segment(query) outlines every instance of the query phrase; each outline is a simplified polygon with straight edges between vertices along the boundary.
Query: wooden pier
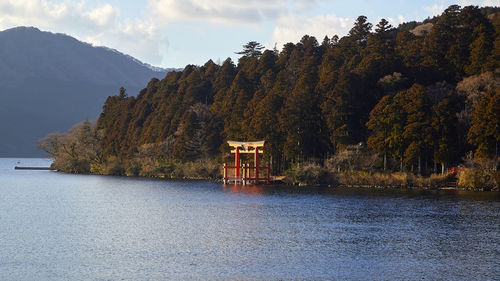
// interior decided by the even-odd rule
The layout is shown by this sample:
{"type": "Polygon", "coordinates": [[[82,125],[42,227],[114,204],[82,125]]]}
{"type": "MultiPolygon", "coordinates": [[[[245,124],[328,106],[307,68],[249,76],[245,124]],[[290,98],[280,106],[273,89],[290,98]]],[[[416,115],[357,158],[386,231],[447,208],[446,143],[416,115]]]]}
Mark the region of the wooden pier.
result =
{"type": "Polygon", "coordinates": [[[36,167],[20,166],[15,166],[14,169],[17,170],[50,170],[50,167],[36,167]]]}

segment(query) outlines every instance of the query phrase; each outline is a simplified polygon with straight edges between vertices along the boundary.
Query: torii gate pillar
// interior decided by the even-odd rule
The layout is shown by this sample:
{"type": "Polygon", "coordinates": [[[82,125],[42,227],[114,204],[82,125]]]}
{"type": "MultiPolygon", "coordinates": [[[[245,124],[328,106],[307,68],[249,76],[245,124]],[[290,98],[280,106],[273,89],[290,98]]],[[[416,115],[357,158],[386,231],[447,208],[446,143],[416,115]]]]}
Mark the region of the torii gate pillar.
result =
{"type": "Polygon", "coordinates": [[[239,177],[240,175],[240,147],[236,147],[235,152],[235,177],[239,177]]]}
{"type": "Polygon", "coordinates": [[[261,179],[269,182],[270,178],[269,175],[270,167],[259,167],[259,153],[263,153],[265,141],[248,142],[228,141],[229,146],[235,149],[230,151],[235,154],[235,166],[226,166],[224,163],[224,182],[227,183],[230,179],[227,172],[227,169],[235,168],[234,179],[235,183],[240,182],[244,184],[248,181],[253,181],[257,184],[261,179]],[[245,165],[242,167],[240,162],[240,153],[254,153],[254,166],[245,165]],[[260,179],[259,176],[259,169],[266,169],[267,173],[266,178],[260,179]],[[254,172],[253,177],[250,176],[250,172],[253,170],[254,172]],[[242,178],[241,171],[243,167],[243,176],[242,178]]]}
{"type": "Polygon", "coordinates": [[[258,170],[259,164],[259,147],[255,147],[254,162],[255,168],[254,173],[255,181],[257,182],[259,178],[259,168],[258,170]]]}

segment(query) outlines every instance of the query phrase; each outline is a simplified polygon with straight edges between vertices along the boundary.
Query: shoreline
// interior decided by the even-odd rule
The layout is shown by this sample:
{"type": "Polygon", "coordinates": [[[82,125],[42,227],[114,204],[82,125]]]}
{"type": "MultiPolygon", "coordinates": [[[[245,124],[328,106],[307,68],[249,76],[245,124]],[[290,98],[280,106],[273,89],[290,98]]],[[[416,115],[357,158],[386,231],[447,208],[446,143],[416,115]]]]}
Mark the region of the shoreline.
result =
{"type": "MultiPolygon", "coordinates": [[[[405,190],[438,191],[459,191],[482,192],[489,192],[500,193],[500,190],[483,188],[477,189],[461,187],[437,186],[414,186],[410,185],[406,186],[396,185],[374,185],[352,184],[307,184],[296,182],[290,183],[280,180],[271,183],[242,185],[240,184],[226,184],[232,186],[239,186],[243,187],[248,186],[280,186],[292,188],[309,189],[316,188],[335,189],[340,188],[344,189],[357,188],[363,189],[392,190],[400,190],[407,189],[405,190]]],[[[49,168],[48,170],[55,172],[66,174],[85,175],[90,175],[112,177],[130,178],[139,179],[146,179],[170,181],[189,182],[191,181],[217,183],[224,184],[222,178],[183,177],[183,178],[168,177],[162,176],[150,176],[148,177],[144,176],[122,175],[112,175],[89,173],[71,173],[49,168]]]]}

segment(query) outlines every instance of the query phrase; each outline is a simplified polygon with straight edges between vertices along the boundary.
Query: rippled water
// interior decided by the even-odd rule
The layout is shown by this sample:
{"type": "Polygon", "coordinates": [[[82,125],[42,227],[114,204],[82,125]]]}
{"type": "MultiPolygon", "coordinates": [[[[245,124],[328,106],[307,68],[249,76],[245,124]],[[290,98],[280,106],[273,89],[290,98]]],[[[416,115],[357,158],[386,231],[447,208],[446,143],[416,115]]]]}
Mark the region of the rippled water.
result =
{"type": "MultiPolygon", "coordinates": [[[[455,280],[491,280],[500,278],[500,199],[498,193],[444,192],[422,192],[394,190],[316,189],[277,187],[239,187],[203,182],[181,182],[97,176],[69,175],[46,171],[12,170],[18,159],[0,159],[0,280],[165,280],[225,280],[300,280],[304,279],[395,280],[438,279],[455,280]]],[[[41,159],[21,159],[23,165],[47,165],[41,159]]]]}

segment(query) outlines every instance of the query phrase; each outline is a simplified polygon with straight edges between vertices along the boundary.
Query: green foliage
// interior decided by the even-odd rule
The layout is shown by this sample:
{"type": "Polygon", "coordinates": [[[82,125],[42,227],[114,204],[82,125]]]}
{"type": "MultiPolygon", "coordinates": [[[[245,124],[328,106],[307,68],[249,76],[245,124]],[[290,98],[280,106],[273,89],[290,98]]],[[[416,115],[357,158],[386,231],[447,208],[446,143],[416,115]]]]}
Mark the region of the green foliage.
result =
{"type": "Polygon", "coordinates": [[[415,84],[404,94],[403,109],[406,115],[406,122],[404,126],[403,137],[403,141],[406,145],[404,156],[407,163],[411,163],[418,159],[418,172],[421,173],[421,156],[426,148],[432,142],[431,128],[430,124],[431,120],[430,104],[425,93],[425,87],[419,84],[415,84]]]}
{"type": "Polygon", "coordinates": [[[106,162],[102,164],[102,173],[106,175],[120,176],[124,176],[125,174],[125,166],[124,161],[116,157],[109,157],[106,162]]]}
{"type": "Polygon", "coordinates": [[[476,168],[469,169],[465,169],[459,173],[458,180],[458,186],[465,188],[477,190],[493,190],[491,189],[498,190],[499,188],[499,172],[494,172],[476,168]]]}
{"type": "Polygon", "coordinates": [[[459,133],[459,125],[457,115],[463,107],[463,103],[457,95],[451,93],[437,104],[433,106],[432,124],[433,136],[431,142],[434,146],[434,162],[441,163],[445,166],[457,161],[457,157],[459,154],[459,140],[457,136],[459,133]]]}
{"type": "Polygon", "coordinates": [[[119,97],[121,98],[125,98],[129,95],[126,94],[126,89],[123,87],[122,86],[119,90],[119,97]]]}
{"type": "Polygon", "coordinates": [[[259,43],[255,41],[251,41],[249,42],[243,46],[244,50],[236,53],[237,54],[243,55],[244,57],[253,58],[258,58],[262,55],[262,51],[260,50],[264,49],[264,46],[263,46],[259,43]]]}
{"type": "Polygon", "coordinates": [[[378,83],[377,84],[383,88],[384,92],[393,94],[394,93],[399,91],[400,90],[404,89],[407,84],[408,79],[407,78],[402,76],[402,74],[398,72],[394,72],[393,75],[389,74],[379,79],[378,83]]]}
{"type": "Polygon", "coordinates": [[[397,145],[401,140],[397,137],[400,135],[403,121],[399,113],[401,112],[394,100],[392,96],[384,96],[372,110],[370,113],[370,119],[366,124],[368,129],[373,132],[369,137],[367,141],[369,148],[373,151],[381,154],[384,158],[384,162],[383,166],[385,171],[387,168],[387,158],[388,154],[393,155],[397,155],[397,145]]]}
{"type": "Polygon", "coordinates": [[[53,169],[58,171],[62,171],[67,173],[82,174],[86,174],[90,172],[89,162],[87,160],[81,159],[57,157],[53,163],[51,167],[53,169]]]}
{"type": "Polygon", "coordinates": [[[477,100],[473,113],[473,117],[471,123],[471,127],[468,134],[468,138],[471,143],[477,146],[476,152],[476,156],[481,157],[493,157],[497,158],[499,154],[498,149],[498,144],[500,140],[500,92],[491,90],[477,100]]]}
{"type": "Polygon", "coordinates": [[[372,24],[367,21],[367,17],[365,16],[359,16],[356,21],[353,28],[349,31],[349,35],[354,41],[355,42],[359,44],[364,44],[370,35],[370,31],[372,27],[372,24]]]}
{"type": "Polygon", "coordinates": [[[69,171],[89,171],[93,173],[166,177],[190,177],[189,173],[213,174],[213,169],[199,171],[182,165],[201,161],[230,158],[226,140],[249,140],[264,139],[268,141],[262,161],[270,163],[273,173],[278,174],[297,164],[328,159],[337,170],[375,169],[410,170],[428,175],[438,170],[431,167],[439,163],[444,167],[454,164],[469,150],[476,149],[476,156],[493,158],[498,155],[498,84],[494,70],[498,68],[500,23],[498,14],[489,20],[479,8],[471,6],[462,8],[453,4],[440,16],[427,21],[428,33],[412,33],[421,23],[410,23],[393,29],[385,18],[379,21],[372,33],[372,25],[365,16],[358,17],[348,36],[324,38],[321,45],[314,37],[306,35],[298,42],[285,44],[282,50],[264,50],[262,45],[254,41],[244,45],[237,66],[229,57],[220,65],[210,60],[203,66],[188,65],[181,71],[168,73],[162,80],[152,79],[136,97],[127,95],[123,87],[118,95],[107,98],[96,126],[85,124],[66,134],[51,134],[41,141],[42,146],[56,161],[55,165],[69,171]],[[359,155],[349,148],[365,142],[372,153],[365,151],[359,155]],[[458,92],[466,97],[467,102],[462,102],[453,89],[458,82],[458,92]],[[493,81],[484,89],[483,80],[491,76],[493,81]]]}
{"type": "Polygon", "coordinates": [[[409,90],[400,92],[393,97],[389,95],[382,98],[370,113],[370,118],[366,125],[372,132],[367,141],[368,145],[372,150],[384,156],[384,171],[387,166],[386,156],[390,155],[395,158],[399,158],[401,171],[404,162],[412,167],[416,167],[419,174],[430,150],[434,150],[434,161],[444,166],[455,160],[459,152],[458,141],[457,114],[461,109],[463,105],[457,95],[452,93],[441,100],[436,100],[437,104],[431,107],[430,90],[418,84],[414,84],[409,90]]]}
{"type": "Polygon", "coordinates": [[[465,74],[471,75],[480,73],[484,68],[488,55],[491,53],[494,28],[489,20],[480,12],[479,8],[472,6],[461,8],[457,5],[452,5],[441,15],[428,36],[426,36],[424,43],[424,55],[425,53],[424,65],[435,68],[439,70],[436,74],[445,79],[453,80],[457,81],[463,78],[465,74]]]}
{"type": "Polygon", "coordinates": [[[51,157],[55,159],[52,168],[58,170],[71,173],[88,173],[91,171],[98,171],[99,165],[103,163],[104,157],[100,141],[103,133],[95,128],[95,123],[86,120],[83,122],[75,125],[65,134],[56,133],[50,134],[38,141],[39,147],[46,152],[51,157]]]}
{"type": "Polygon", "coordinates": [[[141,166],[139,162],[135,160],[131,161],[129,161],[127,166],[126,169],[126,175],[129,176],[139,176],[141,171],[141,166]]]}

